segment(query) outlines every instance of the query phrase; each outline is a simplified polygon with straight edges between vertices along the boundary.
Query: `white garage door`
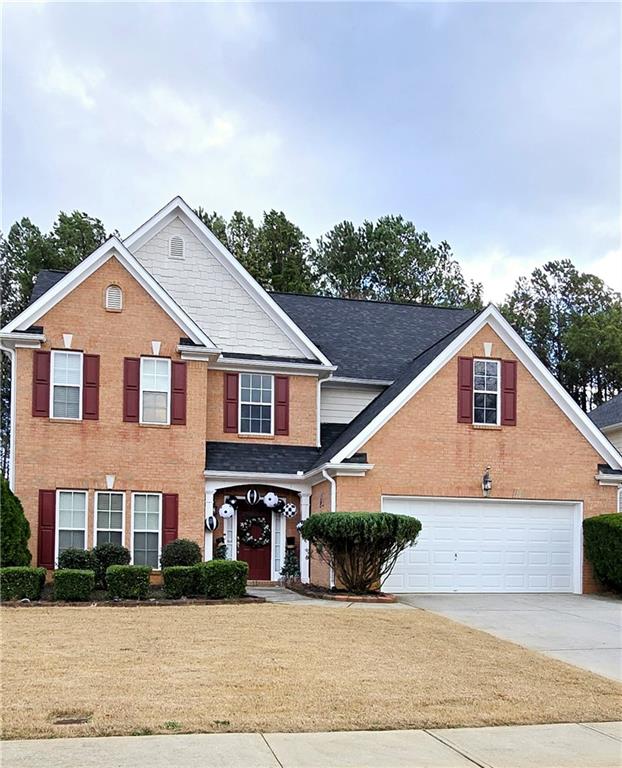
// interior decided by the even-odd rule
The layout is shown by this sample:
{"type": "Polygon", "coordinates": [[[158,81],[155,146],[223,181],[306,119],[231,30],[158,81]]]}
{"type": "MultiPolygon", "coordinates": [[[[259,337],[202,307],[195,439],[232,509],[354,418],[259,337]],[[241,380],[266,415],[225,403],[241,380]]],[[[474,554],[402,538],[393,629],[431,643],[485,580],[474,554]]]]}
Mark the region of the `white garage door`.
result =
{"type": "Polygon", "coordinates": [[[422,529],[415,546],[403,552],[382,588],[390,592],[580,592],[580,505],[571,503],[553,503],[467,499],[448,499],[413,497],[382,497],[383,512],[411,515],[422,521],[422,529]]]}

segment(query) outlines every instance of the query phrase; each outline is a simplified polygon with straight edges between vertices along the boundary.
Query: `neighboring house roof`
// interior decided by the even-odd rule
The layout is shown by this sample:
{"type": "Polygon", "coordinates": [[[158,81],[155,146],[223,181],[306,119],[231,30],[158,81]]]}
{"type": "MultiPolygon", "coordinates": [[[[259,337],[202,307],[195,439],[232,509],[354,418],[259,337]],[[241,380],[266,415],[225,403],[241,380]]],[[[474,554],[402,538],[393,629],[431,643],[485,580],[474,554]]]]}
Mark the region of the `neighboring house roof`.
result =
{"type": "MultiPolygon", "coordinates": [[[[277,474],[295,474],[300,471],[305,472],[314,466],[322,449],[310,446],[298,446],[258,443],[238,443],[231,441],[207,441],[206,446],[206,471],[219,472],[217,471],[277,474]]],[[[365,454],[356,454],[350,461],[354,463],[363,463],[367,460],[365,454]]]]}
{"type": "Polygon", "coordinates": [[[38,299],[64,277],[67,273],[67,271],[49,269],[45,269],[38,272],[29,301],[29,305],[33,304],[38,299]]]}
{"type": "Polygon", "coordinates": [[[622,391],[619,394],[591,411],[588,415],[594,424],[601,429],[605,429],[608,427],[622,424],[622,391]]]}
{"type": "Polygon", "coordinates": [[[336,377],[386,381],[394,381],[412,360],[476,314],[473,310],[350,299],[344,299],[296,294],[272,293],[272,297],[338,368],[336,377]]]}
{"type": "Polygon", "coordinates": [[[116,258],[132,276],[193,342],[215,353],[219,351],[208,336],[162,287],[116,236],[112,236],[69,272],[65,274],[47,270],[39,296],[34,297],[34,291],[29,305],[2,329],[2,333],[8,334],[13,332],[26,330],[100,267],[111,258],[116,258]],[[44,289],[47,280],[48,288],[44,289]],[[61,278],[55,279],[58,274],[61,278]]]}

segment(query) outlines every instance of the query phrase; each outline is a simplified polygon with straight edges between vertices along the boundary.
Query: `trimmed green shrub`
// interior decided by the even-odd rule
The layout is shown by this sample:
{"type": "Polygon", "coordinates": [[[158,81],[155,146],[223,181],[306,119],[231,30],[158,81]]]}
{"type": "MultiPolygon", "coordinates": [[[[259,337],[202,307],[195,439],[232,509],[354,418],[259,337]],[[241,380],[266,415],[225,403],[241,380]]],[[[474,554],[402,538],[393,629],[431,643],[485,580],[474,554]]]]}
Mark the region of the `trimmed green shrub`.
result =
{"type": "Polygon", "coordinates": [[[0,540],[0,563],[1,567],[20,566],[29,566],[31,562],[31,554],[28,548],[28,542],[31,533],[29,524],[25,516],[21,502],[11,490],[7,480],[1,475],[0,488],[0,529],[2,533],[0,540]]]}
{"type": "Polygon", "coordinates": [[[197,576],[197,593],[209,599],[230,599],[245,596],[248,573],[248,564],[242,561],[222,560],[213,560],[195,565],[197,576]]]}
{"type": "Polygon", "coordinates": [[[0,600],[4,601],[9,600],[19,600],[26,598],[33,600],[38,600],[41,595],[45,581],[46,573],[46,569],[33,567],[21,566],[0,568],[0,600]]]}
{"type": "Polygon", "coordinates": [[[54,571],[53,595],[55,600],[74,602],[89,600],[91,594],[95,586],[95,574],[93,570],[63,569],[54,571]]]}
{"type": "Polygon", "coordinates": [[[111,565],[106,572],[106,577],[108,588],[108,593],[111,598],[128,599],[143,599],[147,597],[149,593],[151,567],[142,565],[111,565]]]}
{"type": "Polygon", "coordinates": [[[415,543],[422,524],[414,517],[384,513],[356,512],[352,513],[319,513],[311,516],[302,524],[301,536],[314,546],[319,556],[333,569],[338,580],[347,591],[359,594],[373,591],[381,586],[383,579],[389,574],[402,551],[415,543]]]}
{"type": "Polygon", "coordinates": [[[196,566],[171,566],[163,569],[163,588],[167,597],[174,599],[178,599],[182,597],[188,597],[197,594],[197,580],[198,574],[196,566]]]}
{"type": "Polygon", "coordinates": [[[593,567],[595,574],[604,585],[622,591],[622,513],[613,513],[587,518],[583,522],[584,543],[585,555],[593,567]]]}
{"type": "Polygon", "coordinates": [[[201,551],[199,546],[196,542],[186,539],[176,539],[163,547],[160,562],[163,569],[168,567],[177,566],[191,566],[201,562],[201,551]]]}
{"type": "Polygon", "coordinates": [[[58,559],[58,570],[84,570],[95,571],[95,563],[91,551],[77,548],[68,548],[60,553],[58,559]]]}
{"type": "Polygon", "coordinates": [[[119,544],[111,543],[104,543],[94,547],[91,551],[92,555],[97,587],[107,589],[106,574],[107,569],[112,565],[128,565],[131,561],[131,555],[128,549],[119,544]]]}

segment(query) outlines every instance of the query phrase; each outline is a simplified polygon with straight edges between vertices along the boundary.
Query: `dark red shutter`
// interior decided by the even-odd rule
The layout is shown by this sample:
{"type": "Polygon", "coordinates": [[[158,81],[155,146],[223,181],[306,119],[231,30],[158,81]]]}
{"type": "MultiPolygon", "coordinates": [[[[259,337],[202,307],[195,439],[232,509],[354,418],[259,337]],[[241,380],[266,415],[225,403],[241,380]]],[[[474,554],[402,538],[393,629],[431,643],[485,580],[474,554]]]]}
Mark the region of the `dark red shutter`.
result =
{"type": "Polygon", "coordinates": [[[163,494],[163,508],[162,531],[162,547],[178,538],[178,494],[163,494]]]}
{"type": "Polygon", "coordinates": [[[501,424],[508,426],[515,426],[517,422],[517,361],[511,361],[503,360],[501,364],[501,424]]]}
{"type": "Polygon", "coordinates": [[[458,357],[458,381],[457,404],[457,420],[461,423],[472,423],[473,393],[473,358],[458,357]]]}
{"type": "Polygon", "coordinates": [[[140,377],[140,358],[124,358],[124,365],[123,396],[123,420],[127,422],[139,422],[140,377]]]}
{"type": "Polygon", "coordinates": [[[186,420],[187,380],[187,372],[186,363],[181,361],[172,361],[171,366],[171,424],[176,425],[186,425],[186,420]]]}
{"type": "Polygon", "coordinates": [[[83,419],[90,420],[97,420],[99,417],[99,379],[100,359],[99,355],[83,354],[83,419]]]}
{"type": "Polygon", "coordinates": [[[55,507],[56,497],[56,492],[53,490],[39,490],[38,523],[38,543],[37,566],[49,569],[54,569],[55,565],[55,525],[56,511],[55,507]]]}
{"type": "Polygon", "coordinates": [[[274,376],[275,390],[275,435],[289,435],[289,377],[285,376],[274,376]]]}
{"type": "Polygon", "coordinates": [[[51,355],[50,351],[35,350],[33,357],[33,381],[32,404],[32,415],[38,417],[49,417],[50,381],[51,355]]]}
{"type": "Polygon", "coordinates": [[[224,373],[224,401],[223,405],[224,423],[224,432],[231,433],[238,433],[238,373],[224,373]]]}

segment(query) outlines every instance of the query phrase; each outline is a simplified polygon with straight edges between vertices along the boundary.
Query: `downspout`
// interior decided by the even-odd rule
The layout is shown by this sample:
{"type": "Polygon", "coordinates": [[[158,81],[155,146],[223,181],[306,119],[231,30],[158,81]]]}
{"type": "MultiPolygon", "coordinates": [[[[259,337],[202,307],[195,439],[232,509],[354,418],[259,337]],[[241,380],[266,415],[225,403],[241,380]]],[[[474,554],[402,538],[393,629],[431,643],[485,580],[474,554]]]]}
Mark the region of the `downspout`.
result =
{"type": "MultiPolygon", "coordinates": [[[[337,489],[335,480],[324,468],[322,471],[322,475],[328,482],[330,486],[330,512],[336,512],[336,503],[337,489]]],[[[331,589],[335,587],[334,569],[330,566],[329,571],[329,585],[331,589]]]]}
{"type": "Polygon", "coordinates": [[[15,349],[0,344],[0,350],[6,353],[10,360],[11,370],[11,401],[10,424],[9,451],[9,487],[13,492],[15,489],[15,458],[16,408],[16,383],[17,379],[16,372],[16,367],[17,357],[15,349]]]}

